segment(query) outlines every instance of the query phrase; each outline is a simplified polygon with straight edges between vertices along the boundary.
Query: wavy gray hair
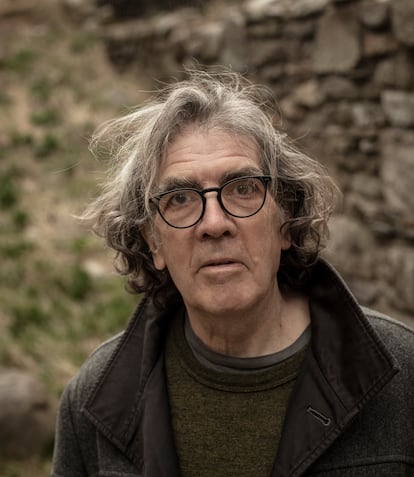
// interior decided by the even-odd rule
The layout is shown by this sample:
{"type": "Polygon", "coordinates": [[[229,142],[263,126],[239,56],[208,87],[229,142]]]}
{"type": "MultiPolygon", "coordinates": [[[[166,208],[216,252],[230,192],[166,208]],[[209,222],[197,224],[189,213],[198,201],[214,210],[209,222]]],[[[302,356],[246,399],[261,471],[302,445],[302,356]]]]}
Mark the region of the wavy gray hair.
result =
{"type": "Polygon", "coordinates": [[[148,246],[141,232],[144,224],[152,223],[154,212],[149,200],[156,185],[157,174],[169,144],[189,125],[218,129],[231,134],[247,136],[257,143],[263,173],[273,176],[271,192],[284,213],[285,219],[281,231],[290,238],[291,248],[283,252],[278,277],[280,286],[298,289],[306,285],[306,272],[315,262],[328,236],[327,221],[334,208],[337,189],[320,164],[296,149],[275,123],[276,105],[268,88],[252,84],[239,74],[231,72],[214,75],[199,71],[191,71],[186,80],[168,86],[156,95],[155,99],[123,117],[106,122],[95,133],[91,141],[91,150],[98,156],[106,150],[113,161],[108,180],[101,194],[86,210],[82,218],[91,220],[96,233],[105,239],[107,244],[116,251],[116,267],[120,273],[127,276],[130,290],[136,293],[144,292],[152,296],[157,306],[164,306],[180,296],[167,271],[158,271],[154,267],[148,246]]]}

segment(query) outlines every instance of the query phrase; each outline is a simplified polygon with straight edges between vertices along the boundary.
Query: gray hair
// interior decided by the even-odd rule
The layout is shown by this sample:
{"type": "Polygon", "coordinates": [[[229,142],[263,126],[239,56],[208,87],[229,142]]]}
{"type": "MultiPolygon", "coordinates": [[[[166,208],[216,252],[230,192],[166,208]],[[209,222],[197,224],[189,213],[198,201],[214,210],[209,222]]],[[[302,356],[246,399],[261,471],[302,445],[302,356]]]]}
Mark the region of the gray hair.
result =
{"type": "Polygon", "coordinates": [[[305,285],[306,270],[314,264],[328,236],[327,221],[335,206],[336,187],[320,164],[297,150],[276,124],[275,115],[276,105],[268,88],[252,84],[239,74],[231,72],[213,75],[202,71],[191,71],[186,80],[168,86],[156,95],[155,99],[123,117],[106,122],[95,133],[91,141],[91,148],[98,156],[108,150],[113,163],[107,182],[100,196],[90,204],[83,217],[91,221],[95,232],[106,240],[107,244],[116,251],[116,265],[119,272],[127,276],[130,290],[136,293],[148,293],[160,308],[179,296],[168,272],[155,270],[149,249],[141,231],[144,225],[152,222],[154,212],[149,199],[156,186],[157,175],[169,144],[189,126],[217,129],[230,134],[245,136],[254,140],[258,147],[260,163],[264,174],[272,175],[271,193],[284,213],[285,219],[281,231],[290,239],[291,247],[283,252],[278,276],[279,286],[297,289],[305,285]]]}

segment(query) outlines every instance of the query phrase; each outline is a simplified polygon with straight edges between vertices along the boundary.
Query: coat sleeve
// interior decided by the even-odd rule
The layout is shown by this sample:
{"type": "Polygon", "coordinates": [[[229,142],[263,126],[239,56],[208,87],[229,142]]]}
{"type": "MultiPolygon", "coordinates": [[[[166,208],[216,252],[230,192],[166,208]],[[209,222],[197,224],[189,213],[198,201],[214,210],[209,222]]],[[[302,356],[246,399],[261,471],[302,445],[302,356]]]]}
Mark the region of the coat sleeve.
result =
{"type": "Polygon", "coordinates": [[[84,461],[81,442],[79,438],[81,434],[85,438],[79,427],[79,423],[80,413],[77,409],[75,386],[75,381],[71,381],[65,389],[61,398],[60,405],[57,417],[54,452],[51,477],[87,477],[88,475],[84,461]]]}

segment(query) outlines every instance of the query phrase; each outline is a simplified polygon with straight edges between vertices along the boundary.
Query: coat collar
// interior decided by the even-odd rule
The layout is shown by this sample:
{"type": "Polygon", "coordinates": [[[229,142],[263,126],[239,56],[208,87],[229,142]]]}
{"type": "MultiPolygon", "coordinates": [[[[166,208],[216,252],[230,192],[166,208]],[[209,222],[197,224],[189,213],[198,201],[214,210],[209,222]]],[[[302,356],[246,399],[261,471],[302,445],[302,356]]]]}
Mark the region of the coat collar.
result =
{"type": "Polygon", "coordinates": [[[281,441],[272,476],[278,477],[302,475],[334,441],[355,416],[384,386],[399,370],[394,359],[370,324],[349,290],[339,275],[327,262],[320,260],[312,270],[310,295],[312,340],[302,365],[287,411],[281,441]]]}
{"type": "MultiPolygon", "coordinates": [[[[310,295],[311,313],[312,341],[301,368],[287,411],[281,442],[272,476],[300,476],[332,443],[350,421],[361,409],[391,378],[398,370],[393,359],[369,323],[345,284],[333,268],[321,259],[312,270],[310,295]]],[[[163,314],[158,313],[149,300],[143,299],[121,340],[84,407],[84,413],[108,439],[122,451],[142,472],[153,477],[179,477],[170,421],[162,351],[167,321],[175,309],[163,314]]]]}
{"type": "Polygon", "coordinates": [[[177,466],[169,415],[167,392],[163,368],[163,342],[168,324],[165,322],[171,314],[160,314],[149,300],[144,298],[135,312],[116,349],[108,361],[97,383],[90,394],[82,410],[86,417],[120,450],[136,465],[143,474],[145,463],[146,475],[172,477],[179,477],[176,472],[177,466]]]}

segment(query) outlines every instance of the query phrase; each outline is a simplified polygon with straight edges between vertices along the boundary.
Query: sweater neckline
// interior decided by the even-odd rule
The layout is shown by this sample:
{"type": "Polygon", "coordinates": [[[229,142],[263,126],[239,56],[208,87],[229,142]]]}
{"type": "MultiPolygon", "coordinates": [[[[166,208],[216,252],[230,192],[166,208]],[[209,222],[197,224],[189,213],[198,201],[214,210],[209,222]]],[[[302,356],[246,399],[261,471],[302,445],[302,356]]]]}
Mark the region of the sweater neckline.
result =
{"type": "Polygon", "coordinates": [[[171,352],[176,355],[185,371],[201,384],[217,389],[230,392],[257,392],[269,389],[273,389],[293,380],[297,377],[301,363],[305,355],[308,345],[307,343],[300,349],[290,356],[283,360],[263,369],[255,370],[246,373],[234,371],[230,371],[225,372],[206,366],[197,359],[192,350],[186,338],[185,331],[185,312],[177,314],[173,320],[169,339],[171,347],[167,345],[167,352],[171,352]]]}
{"type": "Polygon", "coordinates": [[[311,338],[311,329],[309,325],[295,341],[286,348],[277,352],[266,355],[254,357],[238,357],[230,356],[216,352],[202,342],[195,333],[191,326],[187,313],[185,313],[184,322],[184,330],[186,340],[197,360],[203,365],[208,368],[223,372],[232,373],[248,373],[260,371],[264,371],[277,364],[282,362],[291,357],[308,345],[311,338]]]}

